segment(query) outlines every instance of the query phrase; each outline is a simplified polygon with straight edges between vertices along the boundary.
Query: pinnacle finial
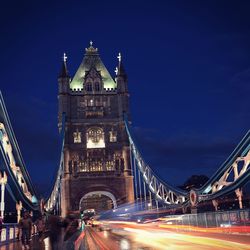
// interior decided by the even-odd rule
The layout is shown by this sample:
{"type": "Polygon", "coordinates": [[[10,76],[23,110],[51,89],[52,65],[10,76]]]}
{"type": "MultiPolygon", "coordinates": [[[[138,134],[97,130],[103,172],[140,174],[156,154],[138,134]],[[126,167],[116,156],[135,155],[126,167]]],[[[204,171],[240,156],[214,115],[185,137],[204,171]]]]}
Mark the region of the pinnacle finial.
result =
{"type": "Polygon", "coordinates": [[[68,71],[67,68],[67,64],[66,62],[68,57],[67,56],[65,52],[63,54],[62,60],[63,58],[63,60],[60,73],[59,72],[59,77],[69,77],[68,71]]]}
{"type": "Polygon", "coordinates": [[[120,52],[119,52],[117,57],[119,62],[121,62],[122,57],[120,52]]]}
{"type": "Polygon", "coordinates": [[[118,67],[116,67],[115,70],[115,74],[118,75],[118,67]]]}
{"type": "Polygon", "coordinates": [[[67,56],[65,52],[63,54],[63,61],[66,62],[67,60],[67,56]]]}
{"type": "Polygon", "coordinates": [[[93,41],[91,40],[90,39],[89,46],[88,48],[85,48],[85,51],[88,53],[96,53],[97,55],[98,49],[99,48],[94,48],[93,45],[93,41]]]}

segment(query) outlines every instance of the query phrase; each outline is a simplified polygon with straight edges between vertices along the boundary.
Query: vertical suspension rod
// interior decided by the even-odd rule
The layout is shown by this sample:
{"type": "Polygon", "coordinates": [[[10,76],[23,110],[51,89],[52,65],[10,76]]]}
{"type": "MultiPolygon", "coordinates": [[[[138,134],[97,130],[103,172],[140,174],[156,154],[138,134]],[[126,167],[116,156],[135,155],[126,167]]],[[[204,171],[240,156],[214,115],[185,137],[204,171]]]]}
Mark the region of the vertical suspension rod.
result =
{"type": "MultiPolygon", "coordinates": [[[[134,156],[132,151],[131,154],[132,152],[133,162],[134,175],[134,179],[135,191],[135,197],[136,203],[138,198],[138,194],[137,179],[136,164],[135,154],[134,156]]],[[[131,146],[130,147],[131,149],[131,146]]]]}
{"type": "Polygon", "coordinates": [[[145,181],[143,181],[144,191],[144,201],[145,203],[144,208],[146,208],[147,204],[147,199],[146,186],[145,181]]]}
{"type": "Polygon", "coordinates": [[[153,205],[152,202],[152,197],[150,189],[149,191],[149,198],[150,208],[151,210],[153,205]]]}
{"type": "Polygon", "coordinates": [[[158,200],[156,199],[155,198],[156,206],[157,211],[159,207],[158,206],[158,200]]]}
{"type": "Polygon", "coordinates": [[[141,180],[141,176],[139,168],[138,167],[138,171],[139,185],[139,189],[140,199],[140,203],[142,203],[142,193],[141,180]]]}

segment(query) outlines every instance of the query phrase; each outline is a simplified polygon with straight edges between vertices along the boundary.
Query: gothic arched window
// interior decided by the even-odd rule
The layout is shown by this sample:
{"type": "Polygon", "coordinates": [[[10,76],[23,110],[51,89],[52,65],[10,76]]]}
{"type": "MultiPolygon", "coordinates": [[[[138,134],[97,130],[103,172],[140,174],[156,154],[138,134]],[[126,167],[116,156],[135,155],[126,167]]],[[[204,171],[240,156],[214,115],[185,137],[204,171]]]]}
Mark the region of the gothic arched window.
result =
{"type": "Polygon", "coordinates": [[[92,90],[92,83],[91,82],[87,82],[86,85],[86,91],[88,92],[92,92],[93,88],[92,90]]]}
{"type": "Polygon", "coordinates": [[[75,143],[81,143],[81,131],[80,133],[77,129],[77,131],[73,133],[74,144],[75,143]]]}
{"type": "Polygon", "coordinates": [[[117,142],[117,132],[112,130],[113,131],[109,131],[109,141],[112,142],[117,142]]]}
{"type": "Polygon", "coordinates": [[[98,92],[100,91],[100,83],[99,82],[95,82],[94,87],[95,91],[98,92]]]}
{"type": "Polygon", "coordinates": [[[105,148],[104,134],[103,129],[99,128],[90,128],[87,132],[86,136],[87,138],[87,148],[105,148]]]}

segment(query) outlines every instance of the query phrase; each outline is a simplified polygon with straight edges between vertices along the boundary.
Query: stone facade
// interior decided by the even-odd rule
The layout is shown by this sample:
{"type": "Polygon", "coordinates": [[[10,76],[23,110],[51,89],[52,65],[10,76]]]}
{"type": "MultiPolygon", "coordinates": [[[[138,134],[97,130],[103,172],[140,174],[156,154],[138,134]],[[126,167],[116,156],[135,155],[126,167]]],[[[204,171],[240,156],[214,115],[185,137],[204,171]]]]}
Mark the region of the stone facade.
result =
{"type": "Polygon", "coordinates": [[[79,207],[82,197],[91,192],[108,192],[114,196],[118,205],[127,202],[132,202],[134,198],[133,183],[133,177],[131,171],[129,144],[128,138],[123,120],[124,112],[129,118],[129,95],[127,87],[127,78],[121,60],[121,56],[119,56],[119,64],[117,68],[115,81],[111,76],[103,64],[99,56],[98,50],[91,45],[87,49],[82,62],[73,79],[71,80],[67,70],[66,57],[64,59],[61,72],[58,79],[59,87],[58,103],[59,101],[58,124],[60,131],[62,126],[62,114],[65,113],[64,162],[64,172],[61,189],[61,212],[63,216],[72,211],[77,211],[85,208],[79,207]]]}

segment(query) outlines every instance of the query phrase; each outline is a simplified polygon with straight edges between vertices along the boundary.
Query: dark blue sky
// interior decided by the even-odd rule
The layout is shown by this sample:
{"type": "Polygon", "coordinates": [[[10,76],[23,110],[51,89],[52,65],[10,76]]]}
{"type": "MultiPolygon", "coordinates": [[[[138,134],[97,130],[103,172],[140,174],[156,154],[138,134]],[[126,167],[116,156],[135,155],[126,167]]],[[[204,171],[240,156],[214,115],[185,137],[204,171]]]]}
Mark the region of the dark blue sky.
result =
{"type": "Polygon", "coordinates": [[[247,131],[250,123],[249,101],[250,87],[250,4],[246,1],[91,1],[47,1],[9,1],[5,4],[1,3],[0,18],[1,37],[0,84],[17,138],[26,164],[33,181],[42,190],[50,189],[52,177],[58,166],[60,149],[57,126],[57,76],[60,68],[63,51],[67,52],[69,69],[72,77],[81,61],[89,40],[94,40],[94,45],[99,48],[102,60],[113,76],[117,60],[116,55],[120,50],[129,79],[129,88],[131,95],[131,107],[134,129],[138,143],[147,161],[164,180],[176,185],[182,184],[191,174],[206,174],[210,176],[226,158],[247,131]]]}

